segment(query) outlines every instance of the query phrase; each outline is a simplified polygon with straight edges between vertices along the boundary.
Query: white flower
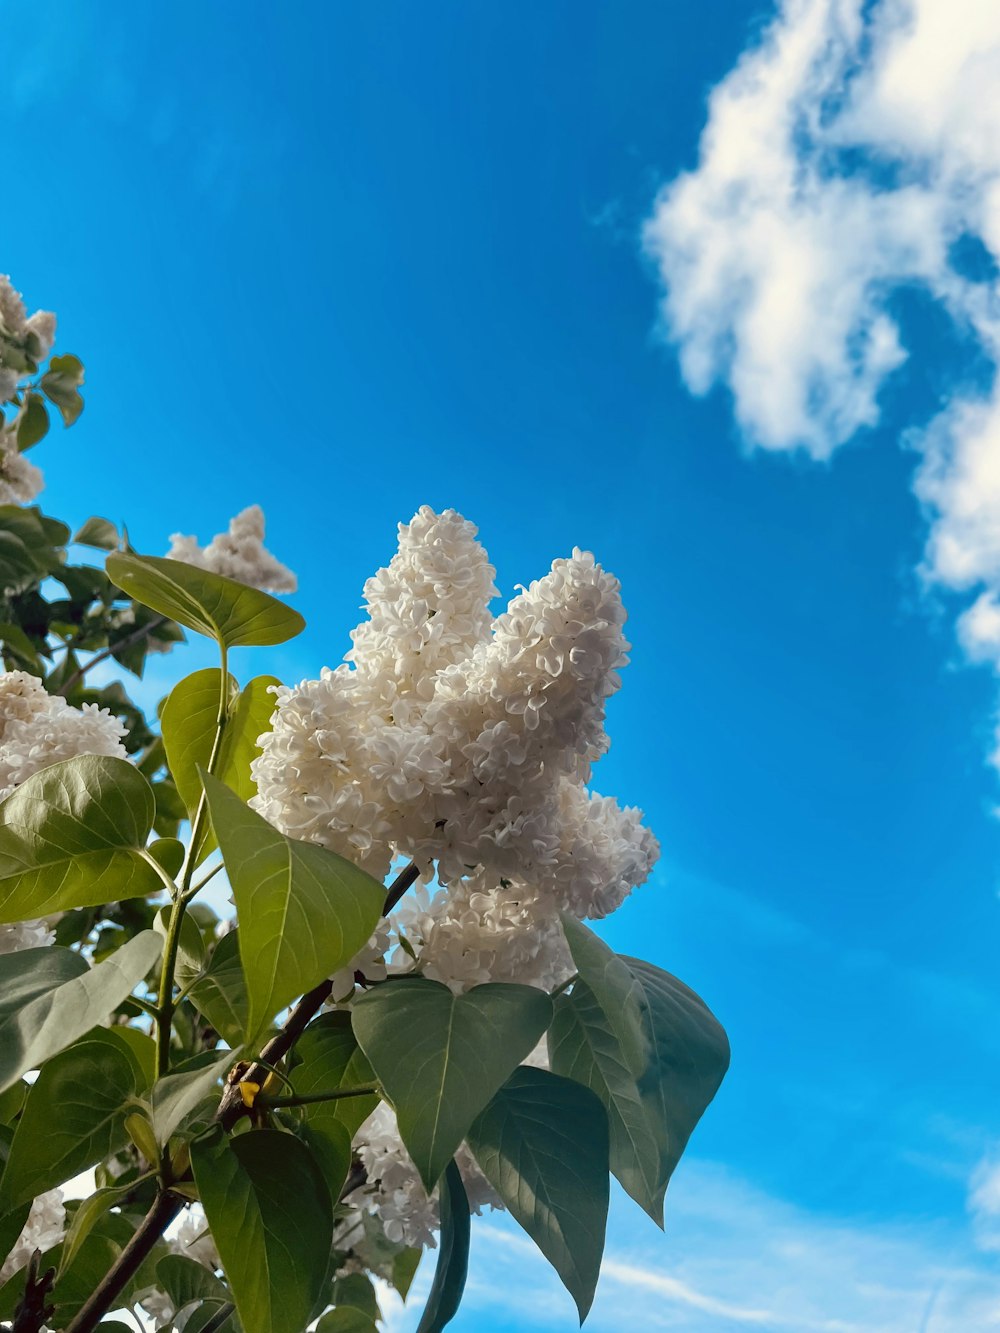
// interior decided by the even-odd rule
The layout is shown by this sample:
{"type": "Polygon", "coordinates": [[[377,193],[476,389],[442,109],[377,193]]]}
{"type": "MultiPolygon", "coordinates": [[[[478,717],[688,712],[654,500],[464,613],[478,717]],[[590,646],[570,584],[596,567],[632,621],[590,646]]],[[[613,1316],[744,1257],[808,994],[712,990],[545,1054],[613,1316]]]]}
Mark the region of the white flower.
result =
{"type": "Polygon", "coordinates": [[[214,1271],[221,1268],[221,1259],[210,1232],[203,1208],[198,1204],[192,1204],[168,1237],[171,1249],[176,1253],[191,1258],[205,1267],[214,1271]]]}
{"type": "Polygon", "coordinates": [[[33,1202],[27,1220],[13,1247],[0,1268],[0,1286],[25,1266],[35,1249],[45,1253],[56,1245],[62,1238],[65,1231],[65,1209],[62,1202],[62,1191],[58,1188],[39,1195],[33,1202]]]}
{"type": "MultiPolygon", "coordinates": [[[[17,450],[13,431],[0,432],[0,504],[28,504],[40,493],[44,485],[44,479],[42,471],[17,450]]],[[[2,384],[0,384],[0,402],[3,398],[2,384]]]]}
{"type": "Polygon", "coordinates": [[[27,949],[42,947],[52,944],[55,938],[54,931],[47,919],[35,919],[7,924],[0,924],[0,955],[8,954],[27,949]]]}
{"type": "Polygon", "coordinates": [[[25,326],[26,337],[29,353],[34,361],[40,363],[48,358],[54,344],[56,332],[56,317],[52,312],[38,311],[27,320],[25,326]]]}
{"type": "Polygon", "coordinates": [[[125,758],[126,752],[121,742],[126,728],[114,714],[93,704],[86,704],[80,709],[72,707],[61,696],[49,694],[40,680],[23,671],[0,672],[0,799],[4,798],[29,777],[51,764],[82,755],[98,755],[125,758]]]}
{"type": "MultiPolygon", "coordinates": [[[[368,1183],[350,1195],[350,1201],[360,1209],[376,1213],[388,1241],[416,1247],[435,1244],[434,1233],[439,1225],[437,1199],[429,1198],[399,1135],[394,1111],[382,1102],[360,1128],[354,1146],[368,1177],[368,1183]]],[[[467,1147],[463,1143],[456,1156],[472,1212],[478,1216],[484,1206],[502,1210],[502,1204],[483,1175],[467,1147]]]]}
{"type": "Polygon", "coordinates": [[[23,340],[27,319],[27,313],[21,294],[14,288],[8,275],[0,274],[0,333],[12,340],[23,340]]]}
{"type": "Polygon", "coordinates": [[[276,559],[263,545],[265,526],[264,514],[260,506],[254,505],[245,509],[230,521],[228,533],[216,535],[204,549],[200,547],[195,537],[173,533],[168,556],[269,592],[294,592],[298,586],[296,576],[276,559]]]}
{"type": "Polygon", "coordinates": [[[604,720],[607,698],[620,686],[619,669],[628,661],[619,583],[579,549],[515,597],[495,622],[489,615],[494,573],[471,525],[451,510],[439,516],[425,507],[400,532],[399,552],[365,587],[369,618],[353,632],[348,663],[291,689],[278,689],[274,724],[253,767],[259,793],[252,804],[271,822],[292,836],[318,841],[383,879],[396,857],[413,860],[446,891],[411,917],[398,920],[429,974],[461,987],[491,978],[549,980],[565,973],[566,959],[557,914],[565,908],[582,917],[602,917],[648,876],[659,850],[640,813],[587,791],[592,766],[608,748],[604,720]]]}

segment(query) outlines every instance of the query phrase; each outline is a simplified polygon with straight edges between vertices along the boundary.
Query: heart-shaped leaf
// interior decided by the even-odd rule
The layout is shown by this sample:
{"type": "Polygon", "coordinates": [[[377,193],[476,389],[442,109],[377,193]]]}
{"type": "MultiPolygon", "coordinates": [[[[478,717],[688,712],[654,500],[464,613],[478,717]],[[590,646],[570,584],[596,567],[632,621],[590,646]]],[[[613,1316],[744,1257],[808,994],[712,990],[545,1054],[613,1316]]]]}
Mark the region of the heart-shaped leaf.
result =
{"type": "Polygon", "coordinates": [[[223,856],[238,911],[240,952],[249,995],[247,1042],[251,1043],[283,1007],[349,962],[371,935],[381,915],[386,890],[377,880],[341,857],[314,844],[285,838],[219,780],[203,774],[212,822],[223,856]]]}
{"type": "Polygon", "coordinates": [[[51,357],[48,368],[39,381],[39,386],[45,395],[59,411],[66,427],[73,425],[84,409],[84,401],[78,390],[84,382],[84,367],[77,356],[68,354],[51,357]]]}
{"type": "Polygon", "coordinates": [[[177,560],[115,552],[107,558],[106,572],[112,582],[140,603],[226,646],[269,646],[285,642],[301,632],[306,624],[299,613],[264,592],[223,576],[177,560]]]}
{"type": "Polygon", "coordinates": [[[471,1231],[469,1204],[460,1173],[455,1161],[447,1165],[439,1191],[440,1230],[438,1262],[429,1296],[416,1333],[439,1333],[457,1313],[465,1289],[471,1231]]]}
{"type": "Polygon", "coordinates": [[[396,1111],[400,1135],[428,1191],[433,1188],[476,1118],[547,1029],[552,1017],[552,1001],[546,993],[528,986],[487,982],[457,997],[443,984],[423,978],[401,978],[375,987],[353,1003],[353,1026],[359,1042],[396,1111]]]}
{"type": "Polygon", "coordinates": [[[729,1046],[724,1031],[702,1000],[678,979],[648,963],[618,955],[576,919],[564,915],[562,924],[581,979],[558,1003],[548,1041],[552,1070],[591,1087],[604,1103],[610,1121],[611,1169],[628,1193],[662,1226],[664,1194],[670,1177],[697,1122],[717,1090],[729,1064],[729,1046]]]}
{"type": "Polygon", "coordinates": [[[273,1130],[259,1130],[228,1139],[222,1133],[192,1143],[192,1162],[195,1179],[245,1333],[302,1333],[325,1283],[333,1233],[333,1208],[317,1163],[304,1144],[291,1134],[273,1130]]]}
{"type": "Polygon", "coordinates": [[[97,756],[81,756],[51,765],[28,778],[0,806],[0,921],[9,922],[33,918],[70,908],[90,906],[150,894],[163,887],[157,874],[145,858],[144,847],[154,818],[154,796],[147,779],[125,759],[97,756]]]}
{"type": "Polygon", "coordinates": [[[64,956],[71,951],[53,947],[0,956],[0,1091],[9,1087],[25,1073],[42,1065],[46,1060],[107,1019],[108,1015],[125,999],[158,961],[163,943],[153,931],[142,931],[95,967],[89,969],[77,953],[70,956],[78,961],[70,965],[64,956]],[[38,989],[33,989],[27,979],[29,969],[37,970],[38,989]]]}
{"type": "Polygon", "coordinates": [[[523,1067],[516,1070],[472,1126],[467,1141],[480,1167],[504,1204],[556,1270],[576,1302],[582,1323],[590,1308],[598,1280],[604,1246],[609,1197],[608,1120],[599,1097],[580,1084],[536,1068],[523,1067]]]}

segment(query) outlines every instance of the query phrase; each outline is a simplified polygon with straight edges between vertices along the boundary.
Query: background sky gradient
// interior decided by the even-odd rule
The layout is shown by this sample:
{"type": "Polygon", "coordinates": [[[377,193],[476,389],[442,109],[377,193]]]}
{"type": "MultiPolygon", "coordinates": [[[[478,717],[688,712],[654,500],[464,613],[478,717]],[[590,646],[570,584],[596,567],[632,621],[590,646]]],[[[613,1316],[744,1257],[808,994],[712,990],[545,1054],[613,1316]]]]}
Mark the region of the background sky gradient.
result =
{"type": "MultiPolygon", "coordinates": [[[[160,554],[178,529],[206,540],[249,502],[265,505],[270,549],[298,573],[307,633],[266,660],[289,683],[342,659],[367,576],[393,554],[396,526],[423,504],[455,508],[478,524],[505,598],[578,544],[622,579],[634,657],[609,713],[613,746],[594,778],[598,790],[643,807],[664,848],[656,875],[605,927],[608,940],[679,974],[712,1005],[732,1039],[733,1067],[668,1191],[665,1237],[618,1192],[613,1207],[606,1271],[588,1327],[600,1333],[633,1324],[714,1333],[747,1328],[838,1333],[943,1333],[1000,1327],[1000,1225],[990,1212],[991,1158],[1000,1135],[996,775],[988,767],[996,689],[989,672],[965,665],[948,596],[918,574],[928,526],[910,486],[920,457],[913,435],[972,377],[990,378],[982,349],[914,278],[883,296],[910,358],[877,384],[875,416],[826,462],[748,427],[735,378],[696,398],[658,321],[659,294],[672,277],[641,244],[660,187],[697,166],[707,99],[774,17],[769,6],[724,0],[670,6],[648,2],[325,5],[24,6],[0,0],[5,46],[0,115],[9,142],[0,262],[30,303],[59,313],[59,349],[85,360],[87,412],[69,435],[57,431],[32,457],[47,471],[46,509],[77,524],[94,512],[126,522],[137,549],[160,554]]],[[[455,1331],[571,1329],[573,1304],[508,1219],[492,1216],[475,1228],[469,1294],[455,1331]]],[[[153,702],[201,650],[154,665],[142,696],[153,702]]],[[[827,22],[833,4],[801,0],[792,11],[827,22]]],[[[390,1328],[410,1331],[417,1314],[392,1310],[390,1328]]]]}

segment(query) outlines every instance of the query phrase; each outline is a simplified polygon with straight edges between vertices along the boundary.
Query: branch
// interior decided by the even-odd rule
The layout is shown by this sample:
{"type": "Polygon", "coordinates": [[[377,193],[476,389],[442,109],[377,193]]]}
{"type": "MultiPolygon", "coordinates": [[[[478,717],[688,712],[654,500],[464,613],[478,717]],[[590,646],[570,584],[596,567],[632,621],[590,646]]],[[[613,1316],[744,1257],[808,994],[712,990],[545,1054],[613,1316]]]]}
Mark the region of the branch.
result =
{"type": "MultiPolygon", "coordinates": [[[[215,1118],[227,1131],[232,1129],[239,1119],[249,1111],[239,1090],[239,1083],[246,1081],[263,1085],[269,1066],[277,1065],[288,1053],[313,1017],[317,1014],[332,993],[333,981],[325,980],[304,996],[293,1009],[282,1030],[265,1045],[259,1060],[240,1072],[239,1077],[225,1088],[215,1118]]],[[[386,916],[420,875],[420,869],[412,862],[397,877],[388,890],[382,915],[386,916]]]]}
{"type": "Polygon", "coordinates": [[[41,1251],[36,1248],[29,1258],[26,1271],[24,1293],[15,1310],[11,1333],[38,1333],[53,1313],[53,1307],[49,1300],[55,1276],[55,1268],[50,1268],[40,1274],[41,1251]]]}
{"type": "Polygon", "coordinates": [[[254,1100],[254,1109],[267,1110],[302,1106],[353,1097],[378,1094],[378,1087],[375,1083],[362,1086],[298,1095],[292,1095],[281,1097],[259,1096],[254,1100]]]}
{"type": "Polygon", "coordinates": [[[58,692],[64,697],[68,697],[70,691],[82,682],[88,672],[95,666],[113,656],[114,653],[137,643],[167,622],[168,616],[160,616],[135,630],[96,655],[81,667],[66,681],[58,692]]]}
{"type": "Polygon", "coordinates": [[[185,1200],[169,1192],[162,1192],[157,1195],[149,1211],[108,1272],[90,1295],[66,1329],[64,1333],[91,1333],[138,1270],[164,1231],[185,1205],[185,1200]]]}

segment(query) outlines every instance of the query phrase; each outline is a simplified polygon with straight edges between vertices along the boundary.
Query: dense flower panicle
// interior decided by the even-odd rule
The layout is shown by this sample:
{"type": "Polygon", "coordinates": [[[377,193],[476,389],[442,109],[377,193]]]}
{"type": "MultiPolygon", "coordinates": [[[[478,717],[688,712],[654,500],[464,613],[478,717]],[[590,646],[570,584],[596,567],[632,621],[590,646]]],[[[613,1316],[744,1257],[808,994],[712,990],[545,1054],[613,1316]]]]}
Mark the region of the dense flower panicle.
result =
{"type": "Polygon", "coordinates": [[[297,579],[294,573],[278,561],[264,546],[265,519],[261,506],[253,505],[243,510],[230,521],[228,532],[217,535],[202,549],[194,537],[177,533],[172,535],[168,556],[269,592],[287,593],[296,591],[297,579]]]}
{"type": "MultiPolygon", "coordinates": [[[[368,617],[354,632],[345,664],[292,688],[277,688],[275,717],[252,769],[259,791],[251,804],[288,835],[321,843],[383,879],[399,857],[417,863],[425,875],[334,983],[334,1002],[348,998],[355,969],[371,981],[412,970],[414,954],[424,974],[459,993],[487,981],[520,982],[551,990],[574,972],[558,914],[565,909],[582,918],[605,916],[647,878],[660,850],[640,813],[587,790],[592,766],[607,749],[605,706],[629,657],[619,583],[579,549],[517,595],[495,621],[490,616],[494,572],[472,526],[451,510],[440,515],[425,507],[400,531],[398,555],[365,586],[368,617]]],[[[388,1239],[418,1245],[430,1242],[438,1217],[398,1136],[392,1111],[381,1105],[360,1131],[356,1145],[370,1182],[351,1202],[377,1212],[388,1239]]],[[[474,1203],[498,1204],[465,1149],[459,1159],[474,1203]]],[[[544,1066],[544,1048],[530,1059],[544,1066]]]]}
{"type": "Polygon", "coordinates": [[[40,1195],[34,1199],[27,1219],[12,1249],[0,1267],[0,1285],[24,1268],[35,1249],[40,1250],[43,1254],[60,1242],[66,1230],[66,1213],[63,1203],[62,1191],[57,1188],[40,1195]]]}
{"type": "Polygon", "coordinates": [[[400,524],[398,548],[388,567],[378,571],[365,585],[364,594],[369,618],[352,632],[353,647],[346,657],[372,682],[384,677],[390,688],[386,702],[391,707],[397,697],[412,694],[426,701],[432,692],[435,673],[450,664],[461,660],[488,634],[491,623],[489,601],[498,594],[493,582],[496,573],[476,538],[477,528],[451,509],[439,515],[424,505],[408,525],[400,524]]]}
{"type": "Polygon", "coordinates": [[[0,799],[5,798],[21,783],[41,769],[57,762],[83,755],[97,755],[125,758],[126,752],[122,742],[126,728],[114,714],[93,704],[86,704],[78,709],[68,704],[60,695],[49,695],[40,679],[22,671],[0,672],[0,799]]]}
{"type": "MultiPolygon", "coordinates": [[[[424,507],[400,532],[400,553],[366,588],[370,618],[354,632],[350,662],[294,688],[279,688],[273,730],[261,739],[262,753],[254,766],[257,810],[290,835],[320,842],[384,878],[397,855],[434,868],[439,883],[453,892],[468,931],[471,892],[499,893],[502,881],[512,885],[526,931],[566,907],[582,916],[603,916],[647,876],[659,849],[638,814],[586,793],[591,766],[607,748],[603,711],[628,657],[619,584],[586,553],[577,551],[517,596],[494,623],[487,612],[494,574],[468,523],[450,510],[440,517],[424,507]],[[456,563],[473,572],[450,591],[456,563]]],[[[445,903],[427,921],[456,930],[445,903]]]]}

